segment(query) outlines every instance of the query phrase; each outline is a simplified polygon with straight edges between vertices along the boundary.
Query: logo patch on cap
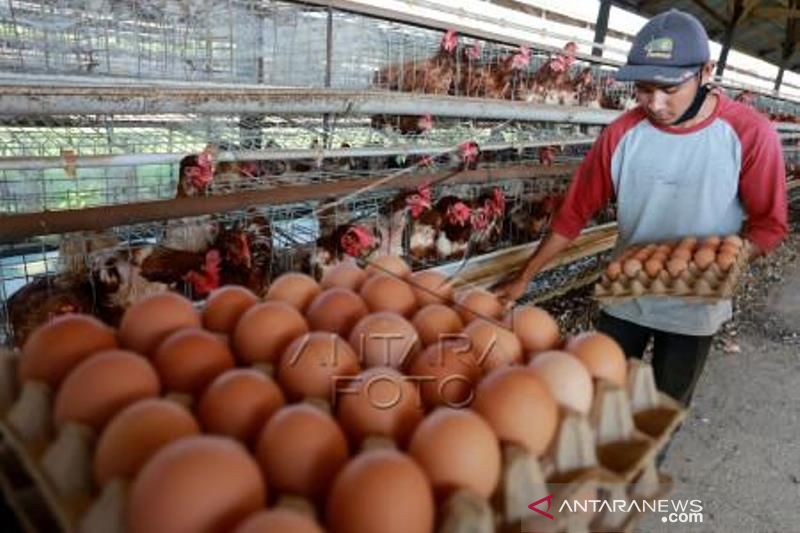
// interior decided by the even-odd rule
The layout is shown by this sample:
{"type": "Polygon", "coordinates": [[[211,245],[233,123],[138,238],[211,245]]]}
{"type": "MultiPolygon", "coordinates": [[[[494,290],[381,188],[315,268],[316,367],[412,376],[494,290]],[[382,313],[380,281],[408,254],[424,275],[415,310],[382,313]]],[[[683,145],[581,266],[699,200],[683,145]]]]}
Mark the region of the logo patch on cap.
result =
{"type": "Polygon", "coordinates": [[[668,59],[672,59],[672,55],[674,44],[673,38],[667,37],[662,37],[664,38],[652,39],[645,47],[646,57],[649,58],[668,59]]]}

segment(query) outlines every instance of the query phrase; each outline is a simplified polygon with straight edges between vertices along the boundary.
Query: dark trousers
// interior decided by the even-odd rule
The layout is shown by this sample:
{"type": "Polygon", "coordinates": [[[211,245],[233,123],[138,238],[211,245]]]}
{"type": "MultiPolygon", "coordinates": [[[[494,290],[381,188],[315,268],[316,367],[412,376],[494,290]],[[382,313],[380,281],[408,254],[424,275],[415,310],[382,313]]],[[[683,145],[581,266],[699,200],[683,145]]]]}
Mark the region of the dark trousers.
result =
{"type": "Polygon", "coordinates": [[[701,375],[711,344],[713,336],[691,336],[657,330],[626,321],[601,312],[597,326],[598,330],[614,338],[620,345],[628,358],[642,358],[649,341],[653,337],[654,347],[652,364],[657,387],[686,406],[690,403],[696,384],[701,375]]]}

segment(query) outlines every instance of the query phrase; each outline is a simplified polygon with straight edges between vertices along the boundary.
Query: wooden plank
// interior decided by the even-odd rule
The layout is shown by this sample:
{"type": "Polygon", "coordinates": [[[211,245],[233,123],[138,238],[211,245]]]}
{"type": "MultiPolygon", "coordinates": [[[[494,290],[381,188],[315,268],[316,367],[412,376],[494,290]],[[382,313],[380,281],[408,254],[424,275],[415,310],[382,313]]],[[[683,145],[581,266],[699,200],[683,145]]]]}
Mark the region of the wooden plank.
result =
{"type": "MultiPolygon", "coordinates": [[[[477,257],[469,261],[462,271],[457,272],[462,263],[456,262],[430,269],[449,276],[458,273],[452,281],[456,288],[466,285],[473,285],[483,287],[489,287],[510,273],[516,271],[522,267],[538,245],[540,241],[534,242],[500,250],[477,257]]],[[[540,272],[545,272],[570,263],[582,258],[597,254],[612,249],[616,243],[617,235],[617,223],[611,223],[587,229],[577,238],[556,258],[545,266],[540,272]]]]}

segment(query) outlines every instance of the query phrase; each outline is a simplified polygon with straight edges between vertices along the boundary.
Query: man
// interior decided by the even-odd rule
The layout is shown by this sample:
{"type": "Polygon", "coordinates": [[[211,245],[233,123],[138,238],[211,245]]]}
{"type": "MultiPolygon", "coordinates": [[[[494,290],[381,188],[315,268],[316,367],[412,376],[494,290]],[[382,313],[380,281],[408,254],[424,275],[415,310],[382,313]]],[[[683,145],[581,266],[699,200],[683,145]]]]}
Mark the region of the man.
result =
{"type": "MultiPolygon", "coordinates": [[[[534,275],[576,237],[590,218],[612,198],[617,200],[619,237],[617,252],[635,243],[677,239],[686,236],[726,235],[740,232],[753,246],[754,256],[767,253],[778,245],[787,233],[787,206],[783,157],[779,137],[768,119],[746,105],[735,102],[708,85],[712,77],[708,38],[702,25],[693,16],[673,9],[650,20],[635,37],[626,63],[615,78],[635,82],[639,106],[623,114],[603,131],[582,163],[547,236],[518,274],[498,287],[498,294],[508,300],[518,300],[534,275]]],[[[676,298],[641,297],[625,303],[603,307],[597,328],[619,341],[627,356],[641,358],[651,337],[654,342],[654,371],[658,387],[688,406],[711,344],[712,337],[732,313],[731,302],[693,303],[676,298]]]]}

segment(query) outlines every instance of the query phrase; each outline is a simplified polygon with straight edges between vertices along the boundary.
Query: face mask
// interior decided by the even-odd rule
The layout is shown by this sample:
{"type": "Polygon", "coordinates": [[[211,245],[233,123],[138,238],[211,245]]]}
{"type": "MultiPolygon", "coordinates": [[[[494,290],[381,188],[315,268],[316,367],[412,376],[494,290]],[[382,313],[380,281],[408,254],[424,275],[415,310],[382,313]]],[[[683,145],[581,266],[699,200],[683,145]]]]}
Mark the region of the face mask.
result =
{"type": "Polygon", "coordinates": [[[711,84],[706,84],[704,85],[700,85],[697,90],[693,100],[691,104],[684,114],[671,124],[671,126],[676,126],[686,122],[694,118],[699,112],[708,94],[711,90],[711,84]]]}

